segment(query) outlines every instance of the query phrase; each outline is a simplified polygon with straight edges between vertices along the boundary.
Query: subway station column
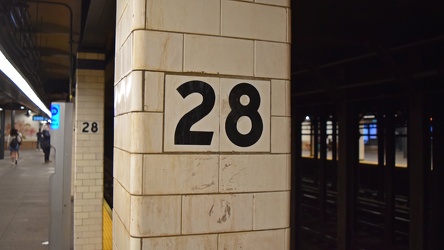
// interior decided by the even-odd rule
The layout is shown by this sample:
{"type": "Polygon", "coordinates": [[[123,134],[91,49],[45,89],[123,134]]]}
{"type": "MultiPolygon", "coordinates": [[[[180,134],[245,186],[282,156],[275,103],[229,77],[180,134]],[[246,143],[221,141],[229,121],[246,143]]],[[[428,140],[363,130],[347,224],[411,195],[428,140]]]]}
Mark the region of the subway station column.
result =
{"type": "Polygon", "coordinates": [[[104,117],[104,101],[105,71],[104,67],[105,55],[98,53],[77,53],[77,61],[75,105],[74,160],[74,249],[78,250],[87,249],[102,249],[102,216],[103,194],[103,175],[104,131],[103,127],[104,117]]]}
{"type": "Polygon", "coordinates": [[[227,0],[191,0],[187,1],[165,0],[130,1],[117,1],[115,93],[113,238],[113,249],[289,249],[290,225],[290,23],[290,0],[231,1],[227,0]]]}

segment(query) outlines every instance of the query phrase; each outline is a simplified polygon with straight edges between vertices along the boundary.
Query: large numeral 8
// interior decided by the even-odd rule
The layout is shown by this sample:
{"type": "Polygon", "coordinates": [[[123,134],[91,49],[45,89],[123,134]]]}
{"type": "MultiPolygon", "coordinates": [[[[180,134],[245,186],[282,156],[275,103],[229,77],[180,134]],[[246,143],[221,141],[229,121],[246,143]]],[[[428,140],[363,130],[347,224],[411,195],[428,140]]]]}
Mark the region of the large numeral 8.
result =
{"type": "Polygon", "coordinates": [[[229,95],[229,104],[232,110],[228,115],[225,124],[226,133],[231,142],[240,147],[248,147],[256,143],[261,137],[263,130],[263,123],[260,115],[258,111],[261,102],[260,95],[255,87],[247,83],[240,83],[232,89],[229,95]],[[248,117],[251,121],[251,129],[249,133],[243,134],[238,131],[237,124],[238,120],[244,116],[248,117]],[[249,103],[245,105],[242,104],[240,98],[245,95],[249,97],[249,103]]]}

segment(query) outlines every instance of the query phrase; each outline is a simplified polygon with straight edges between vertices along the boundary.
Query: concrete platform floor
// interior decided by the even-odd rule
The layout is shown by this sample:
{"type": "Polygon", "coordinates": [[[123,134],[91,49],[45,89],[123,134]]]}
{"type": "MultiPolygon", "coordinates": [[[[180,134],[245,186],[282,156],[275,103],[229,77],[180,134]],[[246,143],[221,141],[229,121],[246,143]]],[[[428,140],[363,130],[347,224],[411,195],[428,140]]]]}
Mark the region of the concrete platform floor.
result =
{"type": "Polygon", "coordinates": [[[54,157],[53,150],[50,158],[53,162],[44,165],[44,157],[42,151],[30,150],[21,150],[19,159],[17,165],[11,163],[9,151],[5,151],[5,159],[0,160],[0,250],[48,250],[50,213],[49,208],[49,179],[54,170],[54,157]]]}

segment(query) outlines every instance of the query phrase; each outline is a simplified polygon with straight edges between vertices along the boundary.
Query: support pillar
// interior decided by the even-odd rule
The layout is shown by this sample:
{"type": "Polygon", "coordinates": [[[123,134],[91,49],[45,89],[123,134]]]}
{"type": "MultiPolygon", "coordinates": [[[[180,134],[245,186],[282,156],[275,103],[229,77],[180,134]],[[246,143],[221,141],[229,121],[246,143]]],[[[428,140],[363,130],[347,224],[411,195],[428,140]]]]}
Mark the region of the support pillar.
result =
{"type": "Polygon", "coordinates": [[[114,169],[113,245],[115,249],[175,249],[289,249],[290,235],[290,81],[290,2],[265,0],[258,3],[241,1],[199,0],[182,1],[149,0],[145,1],[117,1],[114,169]]]}
{"type": "Polygon", "coordinates": [[[394,226],[395,220],[395,197],[394,182],[395,160],[396,158],[395,135],[394,112],[387,112],[385,119],[385,148],[386,162],[384,168],[384,186],[385,198],[384,196],[385,204],[385,239],[388,244],[393,244],[395,239],[395,230],[394,226]]]}
{"type": "Polygon", "coordinates": [[[87,249],[102,249],[102,220],[103,192],[104,147],[103,143],[104,137],[104,100],[105,70],[104,63],[105,55],[97,53],[77,53],[77,60],[75,108],[74,161],[74,247],[76,250],[87,249]]]}
{"type": "Polygon", "coordinates": [[[432,150],[433,168],[431,181],[432,185],[430,193],[433,198],[430,203],[432,207],[431,218],[431,229],[430,237],[431,245],[430,249],[433,250],[444,249],[444,216],[442,212],[444,207],[444,194],[443,190],[444,186],[444,173],[443,169],[444,165],[444,156],[442,152],[444,152],[444,115],[441,109],[443,101],[439,100],[438,102],[435,96],[433,106],[434,110],[432,123],[433,127],[432,136],[432,150]]]}
{"type": "Polygon", "coordinates": [[[327,146],[326,142],[327,138],[327,123],[325,115],[321,115],[318,120],[320,124],[319,125],[320,132],[319,136],[320,138],[319,143],[319,148],[318,171],[319,203],[319,217],[320,221],[319,226],[322,228],[326,220],[327,204],[327,189],[326,180],[327,180],[326,176],[327,146]]]}
{"type": "Polygon", "coordinates": [[[410,97],[408,131],[408,166],[410,173],[410,195],[409,199],[410,209],[410,238],[410,250],[419,249],[428,249],[427,243],[428,233],[427,226],[428,219],[427,214],[429,205],[427,187],[430,168],[430,129],[427,123],[427,118],[425,110],[425,97],[421,94],[417,94],[410,97]]]}
{"type": "Polygon", "coordinates": [[[337,249],[342,250],[347,250],[352,248],[352,242],[354,221],[353,221],[355,210],[354,212],[356,186],[354,178],[357,166],[358,168],[359,156],[358,146],[359,138],[359,128],[357,119],[357,115],[353,111],[351,105],[346,103],[339,103],[338,108],[339,145],[339,152],[337,180],[337,190],[338,194],[337,207],[338,212],[337,221],[337,249]]]}

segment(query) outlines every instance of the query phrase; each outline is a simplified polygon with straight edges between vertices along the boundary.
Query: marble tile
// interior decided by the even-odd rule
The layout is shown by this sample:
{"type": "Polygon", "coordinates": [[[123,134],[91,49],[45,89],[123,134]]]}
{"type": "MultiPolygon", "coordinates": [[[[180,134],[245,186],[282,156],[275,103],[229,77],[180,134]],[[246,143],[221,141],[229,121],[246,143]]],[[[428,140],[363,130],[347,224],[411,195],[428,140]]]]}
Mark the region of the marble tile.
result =
{"type": "Polygon", "coordinates": [[[288,175],[290,175],[287,159],[287,155],[277,155],[253,154],[251,155],[222,155],[220,162],[220,179],[219,184],[220,192],[229,192],[231,193],[244,192],[281,191],[290,189],[288,181],[288,175]]]}
{"type": "Polygon", "coordinates": [[[291,117],[272,117],[271,122],[271,153],[291,153],[291,117]]]}
{"type": "Polygon", "coordinates": [[[120,219],[127,229],[130,225],[130,195],[120,184],[120,183],[115,180],[114,179],[113,188],[113,198],[114,196],[113,205],[113,209],[118,215],[120,219]]]}
{"type": "Polygon", "coordinates": [[[125,151],[115,148],[114,151],[114,169],[113,174],[115,179],[131,194],[142,194],[142,165],[143,159],[142,155],[138,154],[131,154],[125,151]]]}
{"type": "Polygon", "coordinates": [[[254,62],[254,42],[250,40],[198,35],[185,35],[184,42],[184,72],[195,72],[213,74],[223,74],[247,76],[253,76],[254,62]]]}
{"type": "Polygon", "coordinates": [[[180,233],[181,223],[181,196],[132,196],[130,205],[131,209],[131,216],[130,235],[137,237],[146,237],[170,235],[177,235],[180,233]]]}
{"type": "Polygon", "coordinates": [[[271,83],[271,115],[276,116],[284,116],[286,113],[286,100],[290,98],[286,96],[289,95],[292,93],[288,92],[287,94],[286,81],[284,80],[272,80],[271,83]]]}
{"type": "Polygon", "coordinates": [[[255,0],[256,3],[260,3],[272,5],[282,6],[286,7],[290,7],[290,0],[255,0]]]}
{"type": "Polygon", "coordinates": [[[139,238],[134,238],[130,236],[124,225],[121,221],[118,215],[114,210],[113,212],[112,228],[113,240],[113,249],[121,249],[136,250],[140,250],[142,245],[142,240],[139,238]]]}
{"type": "Polygon", "coordinates": [[[186,33],[205,34],[218,35],[220,27],[220,0],[189,0],[185,1],[169,0],[151,0],[147,2],[147,14],[146,25],[147,29],[179,32],[186,33]]]}
{"type": "Polygon", "coordinates": [[[163,112],[164,96],[164,82],[165,74],[160,72],[145,72],[144,85],[144,110],[146,111],[159,112],[163,112]]]}
{"type": "Polygon", "coordinates": [[[222,1],[222,35],[224,36],[244,38],[273,41],[286,42],[287,38],[287,12],[285,8],[275,6],[265,5],[235,1],[222,1]]]}
{"type": "Polygon", "coordinates": [[[183,35],[176,33],[160,32],[148,30],[137,30],[133,32],[133,42],[132,53],[127,55],[132,61],[132,68],[138,70],[169,71],[182,72],[183,53],[183,35]]]}
{"type": "Polygon", "coordinates": [[[253,230],[261,230],[283,228],[288,228],[290,225],[290,191],[285,192],[281,192],[259,193],[254,194],[254,223],[253,230]]]}
{"type": "Polygon", "coordinates": [[[125,135],[124,139],[130,149],[131,152],[136,153],[157,153],[162,152],[163,135],[163,113],[134,112],[129,115],[129,121],[127,119],[128,125],[125,129],[130,133],[125,135]]]}
{"type": "Polygon", "coordinates": [[[285,247],[285,230],[273,230],[271,231],[243,232],[238,233],[226,234],[221,234],[219,237],[219,249],[244,249],[267,250],[271,250],[269,249],[278,250],[287,250],[285,247]]]}
{"type": "Polygon", "coordinates": [[[281,79],[290,79],[290,44],[282,43],[278,43],[259,41],[255,41],[255,76],[261,77],[265,77],[281,79]]]}
{"type": "Polygon", "coordinates": [[[195,234],[223,232],[243,231],[252,229],[252,212],[253,194],[227,194],[225,195],[205,195],[183,196],[182,216],[182,234],[195,234]]]}
{"type": "Polygon", "coordinates": [[[143,244],[142,250],[150,250],[154,249],[159,250],[181,250],[185,249],[196,250],[204,250],[217,249],[218,237],[215,233],[214,235],[205,235],[187,236],[167,237],[147,238],[143,239],[143,244]]]}
{"type": "Polygon", "coordinates": [[[195,155],[197,154],[186,155],[154,154],[144,155],[143,162],[143,193],[151,195],[171,194],[216,193],[218,190],[218,179],[219,159],[219,155],[195,155]]]}

